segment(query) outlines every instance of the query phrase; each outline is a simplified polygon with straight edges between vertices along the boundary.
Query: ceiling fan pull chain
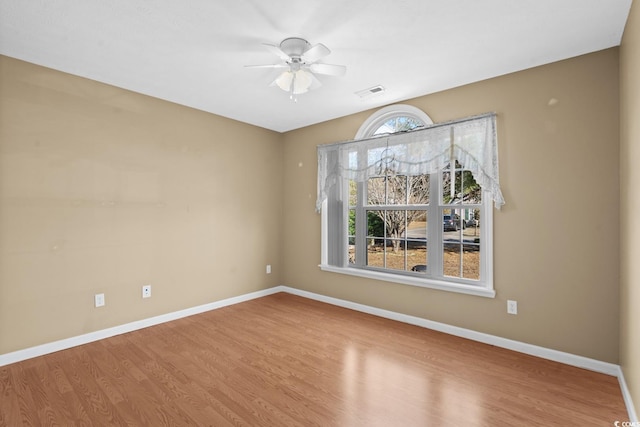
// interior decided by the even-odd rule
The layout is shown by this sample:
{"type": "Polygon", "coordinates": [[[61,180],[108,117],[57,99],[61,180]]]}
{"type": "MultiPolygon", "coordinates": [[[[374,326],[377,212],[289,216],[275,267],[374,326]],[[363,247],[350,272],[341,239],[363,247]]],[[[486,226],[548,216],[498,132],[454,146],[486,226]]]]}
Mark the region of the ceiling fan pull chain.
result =
{"type": "Polygon", "coordinates": [[[294,72],[293,71],[293,75],[290,87],[290,99],[297,103],[297,97],[295,96],[295,92],[296,74],[298,73],[294,72]]]}

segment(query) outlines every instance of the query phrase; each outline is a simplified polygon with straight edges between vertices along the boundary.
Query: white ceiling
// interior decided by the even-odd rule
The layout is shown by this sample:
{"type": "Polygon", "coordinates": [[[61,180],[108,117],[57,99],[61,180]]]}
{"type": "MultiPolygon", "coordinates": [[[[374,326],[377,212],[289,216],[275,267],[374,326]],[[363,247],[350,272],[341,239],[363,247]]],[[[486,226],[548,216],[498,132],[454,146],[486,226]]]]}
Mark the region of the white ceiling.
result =
{"type": "Polygon", "coordinates": [[[619,45],[632,0],[295,0],[0,0],[0,53],[9,56],[273,130],[282,132],[465,84],[619,45]],[[333,53],[319,62],[347,65],[345,77],[318,76],[324,86],[298,97],[298,103],[291,102],[287,93],[270,84],[278,73],[269,69],[247,69],[243,65],[277,63],[279,59],[262,47],[262,43],[278,44],[284,37],[303,37],[312,44],[324,43],[333,53]],[[385,86],[386,92],[362,99],[354,93],[377,85],[385,86]]]}

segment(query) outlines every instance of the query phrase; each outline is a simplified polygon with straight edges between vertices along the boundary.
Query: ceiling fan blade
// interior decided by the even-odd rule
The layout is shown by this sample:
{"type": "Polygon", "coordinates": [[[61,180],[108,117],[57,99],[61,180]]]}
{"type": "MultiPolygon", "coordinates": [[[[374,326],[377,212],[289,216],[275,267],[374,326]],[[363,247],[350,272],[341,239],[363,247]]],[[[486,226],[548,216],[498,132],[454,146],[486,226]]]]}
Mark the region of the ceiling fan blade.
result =
{"type": "Polygon", "coordinates": [[[320,43],[310,48],[302,54],[301,59],[307,63],[311,63],[316,61],[330,54],[332,52],[324,45],[320,43]]]}
{"type": "Polygon", "coordinates": [[[269,68],[276,69],[286,68],[290,67],[286,64],[266,64],[264,65],[246,65],[243,67],[248,68],[269,68]]]}
{"type": "Polygon", "coordinates": [[[272,53],[279,57],[280,58],[285,61],[290,61],[292,58],[288,55],[277,46],[269,44],[263,43],[263,46],[272,53]]]}
{"type": "Polygon", "coordinates": [[[309,86],[309,90],[313,90],[318,88],[322,86],[322,84],[313,73],[310,73],[311,78],[312,82],[310,88],[309,86]]]}
{"type": "Polygon", "coordinates": [[[343,76],[346,72],[346,66],[341,65],[325,64],[314,63],[310,65],[310,70],[315,73],[326,75],[337,76],[343,76]]]}

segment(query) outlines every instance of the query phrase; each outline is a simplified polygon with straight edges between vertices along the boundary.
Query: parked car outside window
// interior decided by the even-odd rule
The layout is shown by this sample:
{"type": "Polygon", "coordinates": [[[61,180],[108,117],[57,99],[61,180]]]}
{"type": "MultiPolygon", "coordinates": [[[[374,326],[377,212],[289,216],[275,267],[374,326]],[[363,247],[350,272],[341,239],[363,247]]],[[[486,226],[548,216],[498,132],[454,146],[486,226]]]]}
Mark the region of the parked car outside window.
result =
{"type": "MultiPolygon", "coordinates": [[[[446,231],[458,231],[460,228],[461,221],[458,215],[454,215],[453,217],[450,215],[444,215],[443,218],[443,230],[446,231]]],[[[463,229],[466,228],[466,223],[462,221],[462,225],[463,229]]]]}

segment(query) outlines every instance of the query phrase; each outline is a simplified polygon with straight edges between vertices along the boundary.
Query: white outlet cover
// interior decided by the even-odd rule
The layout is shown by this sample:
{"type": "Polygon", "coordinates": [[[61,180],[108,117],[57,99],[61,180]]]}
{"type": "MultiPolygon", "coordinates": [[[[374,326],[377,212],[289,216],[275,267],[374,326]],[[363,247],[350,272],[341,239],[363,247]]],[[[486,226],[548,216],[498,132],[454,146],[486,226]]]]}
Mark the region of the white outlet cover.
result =
{"type": "Polygon", "coordinates": [[[105,298],[104,294],[95,294],[94,300],[95,304],[95,307],[101,307],[105,305],[105,298]]]}
{"type": "Polygon", "coordinates": [[[147,298],[151,297],[151,287],[150,285],[146,285],[142,287],[142,298],[147,298]]]}
{"type": "Polygon", "coordinates": [[[512,300],[508,300],[507,303],[507,310],[508,314],[518,315],[517,314],[517,301],[512,300]]]}

